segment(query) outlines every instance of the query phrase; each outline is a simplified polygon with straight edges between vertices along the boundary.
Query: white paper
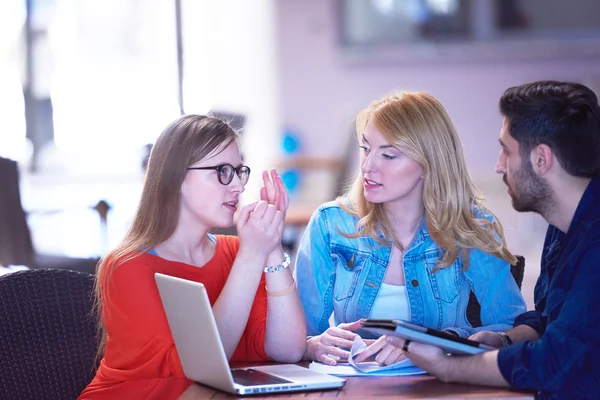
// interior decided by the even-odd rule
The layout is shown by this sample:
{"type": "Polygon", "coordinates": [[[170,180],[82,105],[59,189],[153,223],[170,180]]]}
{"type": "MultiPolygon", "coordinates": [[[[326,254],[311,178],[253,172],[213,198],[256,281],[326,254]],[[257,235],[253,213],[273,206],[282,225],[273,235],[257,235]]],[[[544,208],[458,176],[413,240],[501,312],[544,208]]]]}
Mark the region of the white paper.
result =
{"type": "Polygon", "coordinates": [[[326,374],[340,376],[404,376],[425,374],[425,371],[415,366],[408,358],[387,366],[383,366],[375,362],[367,362],[355,363],[354,358],[367,349],[367,345],[361,338],[357,337],[354,341],[350,353],[349,363],[342,363],[338,362],[337,365],[333,366],[317,362],[313,362],[309,365],[309,369],[326,374]]]}

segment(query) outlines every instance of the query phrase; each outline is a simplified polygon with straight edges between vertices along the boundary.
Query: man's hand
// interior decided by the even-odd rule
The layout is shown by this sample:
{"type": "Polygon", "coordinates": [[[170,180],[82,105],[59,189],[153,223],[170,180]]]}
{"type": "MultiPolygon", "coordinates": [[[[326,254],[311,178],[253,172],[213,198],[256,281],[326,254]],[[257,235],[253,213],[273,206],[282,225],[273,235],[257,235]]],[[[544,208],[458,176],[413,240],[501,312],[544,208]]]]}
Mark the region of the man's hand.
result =
{"type": "MultiPolygon", "coordinates": [[[[414,365],[422,369],[435,376],[443,382],[449,382],[450,380],[449,370],[450,364],[449,356],[446,355],[444,351],[437,347],[412,341],[409,341],[406,347],[407,351],[403,351],[404,355],[412,361],[414,365]]],[[[389,336],[386,339],[389,344],[399,349],[403,348],[405,341],[399,337],[389,336]]]]}
{"type": "Polygon", "coordinates": [[[505,343],[501,336],[497,332],[487,331],[480,331],[470,336],[469,339],[481,343],[497,348],[503,347],[505,343]]]}
{"type": "MultiPolygon", "coordinates": [[[[511,339],[512,343],[528,340],[538,340],[540,336],[534,329],[527,325],[520,325],[503,333],[511,339]]],[[[480,331],[470,336],[469,339],[498,348],[502,348],[506,343],[498,332],[484,331],[480,331]]]]}
{"type": "Polygon", "coordinates": [[[504,378],[501,373],[498,366],[498,351],[496,350],[483,352],[472,356],[448,356],[444,351],[437,347],[408,340],[408,344],[401,338],[389,336],[386,340],[391,344],[403,350],[405,356],[411,360],[413,364],[429,373],[444,382],[460,382],[474,384],[504,387],[509,387],[508,383],[504,378]]]}

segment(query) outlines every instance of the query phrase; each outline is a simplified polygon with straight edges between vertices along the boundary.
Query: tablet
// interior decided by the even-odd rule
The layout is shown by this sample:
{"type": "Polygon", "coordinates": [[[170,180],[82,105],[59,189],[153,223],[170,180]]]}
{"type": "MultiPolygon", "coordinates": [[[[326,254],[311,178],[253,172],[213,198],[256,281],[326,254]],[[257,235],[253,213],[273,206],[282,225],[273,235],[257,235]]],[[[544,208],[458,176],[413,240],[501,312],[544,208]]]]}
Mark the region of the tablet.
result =
{"type": "Polygon", "coordinates": [[[403,339],[436,346],[451,354],[464,355],[471,355],[490,350],[495,350],[495,348],[472,340],[461,338],[451,334],[441,331],[416,325],[406,321],[400,320],[390,320],[366,319],[362,321],[362,327],[369,331],[377,333],[381,335],[392,335],[397,336],[403,339]]]}

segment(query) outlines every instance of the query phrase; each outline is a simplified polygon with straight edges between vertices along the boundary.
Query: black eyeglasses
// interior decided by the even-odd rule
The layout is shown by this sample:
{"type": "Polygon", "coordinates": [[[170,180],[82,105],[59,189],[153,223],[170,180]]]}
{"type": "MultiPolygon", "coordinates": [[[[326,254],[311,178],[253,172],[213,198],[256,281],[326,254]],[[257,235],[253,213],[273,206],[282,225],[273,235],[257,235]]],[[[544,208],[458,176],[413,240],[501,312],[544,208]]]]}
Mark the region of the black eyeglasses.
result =
{"type": "Polygon", "coordinates": [[[237,167],[227,163],[216,166],[204,167],[188,167],[187,170],[216,170],[218,173],[217,177],[219,181],[222,185],[228,185],[232,182],[235,172],[239,178],[243,186],[245,186],[249,179],[250,172],[250,168],[245,165],[241,165],[237,167]]]}

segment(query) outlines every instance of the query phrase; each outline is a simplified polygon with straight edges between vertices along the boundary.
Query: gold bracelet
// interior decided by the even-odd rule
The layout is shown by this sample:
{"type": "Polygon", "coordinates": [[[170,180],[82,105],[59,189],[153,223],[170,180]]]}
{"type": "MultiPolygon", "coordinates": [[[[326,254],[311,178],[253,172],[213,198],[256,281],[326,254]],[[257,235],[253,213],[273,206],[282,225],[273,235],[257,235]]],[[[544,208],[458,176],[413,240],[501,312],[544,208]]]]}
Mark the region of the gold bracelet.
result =
{"type": "Polygon", "coordinates": [[[296,283],[294,280],[293,283],[288,288],[280,290],[268,290],[265,284],[265,288],[268,296],[273,296],[275,297],[284,296],[292,292],[296,289],[296,283]]]}

